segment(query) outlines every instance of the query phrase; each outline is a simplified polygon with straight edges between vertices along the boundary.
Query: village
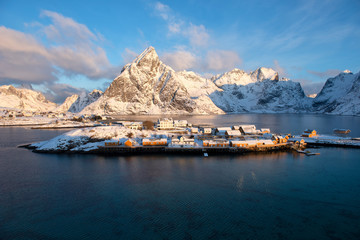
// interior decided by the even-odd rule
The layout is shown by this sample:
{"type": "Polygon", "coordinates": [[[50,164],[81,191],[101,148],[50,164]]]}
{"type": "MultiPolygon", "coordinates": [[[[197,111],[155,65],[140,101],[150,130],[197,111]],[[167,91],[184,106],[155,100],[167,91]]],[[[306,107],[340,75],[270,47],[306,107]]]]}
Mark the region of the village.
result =
{"type": "Polygon", "coordinates": [[[144,121],[116,120],[116,116],[83,115],[79,116],[74,115],[63,118],[56,118],[49,122],[40,124],[36,118],[30,118],[29,125],[33,122],[37,126],[29,126],[33,129],[76,129],[48,141],[23,145],[37,152],[65,153],[64,152],[128,155],[160,153],[189,154],[201,154],[205,156],[209,154],[238,154],[250,152],[294,151],[308,155],[317,155],[304,148],[320,146],[345,147],[360,148],[360,138],[352,138],[345,135],[351,130],[341,129],[334,129],[334,135],[325,135],[317,133],[315,129],[306,129],[299,135],[273,133],[269,128],[258,128],[252,124],[242,124],[222,127],[205,125],[207,124],[194,125],[186,120],[175,120],[171,118],[161,118],[154,122],[148,120],[144,121]]]}
{"type": "MultiPolygon", "coordinates": [[[[105,141],[104,145],[98,146],[98,151],[106,153],[113,153],[120,152],[124,153],[131,152],[173,152],[190,153],[203,152],[206,156],[208,152],[215,153],[235,153],[253,151],[253,152],[262,151],[269,151],[291,149],[304,149],[306,144],[303,139],[296,141],[287,141],[294,136],[289,135],[284,135],[272,134],[269,128],[263,128],[257,129],[255,125],[236,125],[228,127],[195,126],[185,120],[174,120],[171,118],[158,119],[156,123],[148,121],[142,122],[121,121],[113,122],[112,124],[119,124],[129,129],[140,130],[144,129],[151,130],[155,130],[156,134],[150,137],[146,137],[135,140],[131,134],[127,135],[128,138],[116,140],[113,139],[105,141]]],[[[310,131],[314,134],[313,130],[310,131]]]]}

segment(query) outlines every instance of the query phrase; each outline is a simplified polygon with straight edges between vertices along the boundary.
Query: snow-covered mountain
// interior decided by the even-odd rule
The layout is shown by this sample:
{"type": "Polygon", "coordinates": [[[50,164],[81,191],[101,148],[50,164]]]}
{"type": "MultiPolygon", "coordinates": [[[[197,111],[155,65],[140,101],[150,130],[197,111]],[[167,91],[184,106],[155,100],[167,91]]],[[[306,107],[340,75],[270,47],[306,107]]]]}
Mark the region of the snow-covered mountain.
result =
{"type": "Polygon", "coordinates": [[[68,97],[65,102],[56,108],[56,104],[46,100],[44,96],[40,93],[30,90],[32,86],[23,86],[30,89],[17,89],[12,86],[0,86],[0,107],[22,109],[33,111],[47,111],[101,114],[214,114],[250,112],[273,113],[324,113],[350,115],[360,115],[360,73],[354,74],[346,71],[333,78],[328,79],[320,93],[314,98],[306,96],[300,84],[284,78],[280,78],[278,73],[272,69],[263,67],[249,73],[236,69],[207,79],[191,71],[184,71],[176,72],[170,67],[161,62],[154,48],[150,46],[131,63],[124,66],[119,76],[115,78],[109,87],[104,93],[96,90],[88,94],[85,93],[68,97]]]}
{"type": "Polygon", "coordinates": [[[70,112],[77,113],[83,110],[85,107],[99,99],[103,93],[102,91],[94,89],[91,93],[88,93],[84,92],[79,95],[75,94],[66,98],[63,104],[62,104],[53,111],[57,112],[65,112],[69,111],[70,112]]]}
{"type": "Polygon", "coordinates": [[[236,69],[226,73],[217,75],[210,79],[204,78],[192,72],[184,71],[176,72],[170,67],[162,63],[153,47],[149,47],[132,62],[124,67],[121,73],[99,99],[85,108],[83,112],[93,112],[115,114],[181,114],[185,113],[192,114],[217,114],[227,112],[263,112],[267,113],[278,112],[306,112],[312,101],[306,97],[300,84],[284,79],[279,80],[279,74],[272,69],[266,68],[260,68],[248,74],[242,70],[236,69]]]}
{"type": "Polygon", "coordinates": [[[280,80],[277,72],[272,69],[262,67],[248,74],[241,70],[235,69],[227,73],[213,77],[212,81],[222,90],[213,92],[210,96],[214,103],[223,110],[227,112],[262,112],[266,113],[279,112],[305,112],[310,105],[309,98],[306,97],[300,84],[284,78],[280,80]]]}
{"type": "Polygon", "coordinates": [[[52,110],[58,106],[56,104],[47,100],[42,93],[33,90],[16,88],[11,85],[4,85],[0,87],[0,108],[8,108],[16,110],[22,110],[36,112],[48,112],[52,110]]]}
{"type": "Polygon", "coordinates": [[[325,113],[345,115],[360,115],[360,72],[356,74],[351,73],[350,71],[346,70],[335,77],[328,79],[320,92],[316,97],[313,102],[312,107],[313,107],[312,111],[316,112],[325,113]]]}
{"type": "Polygon", "coordinates": [[[149,47],[131,63],[126,65],[122,70],[121,74],[113,81],[109,87],[99,99],[85,108],[82,112],[85,113],[93,112],[112,114],[211,114],[225,113],[220,109],[211,101],[207,92],[202,87],[206,88],[207,80],[200,77],[192,73],[177,73],[170,67],[162,63],[153,47],[149,47]],[[198,93],[196,89],[202,89],[198,93]]]}

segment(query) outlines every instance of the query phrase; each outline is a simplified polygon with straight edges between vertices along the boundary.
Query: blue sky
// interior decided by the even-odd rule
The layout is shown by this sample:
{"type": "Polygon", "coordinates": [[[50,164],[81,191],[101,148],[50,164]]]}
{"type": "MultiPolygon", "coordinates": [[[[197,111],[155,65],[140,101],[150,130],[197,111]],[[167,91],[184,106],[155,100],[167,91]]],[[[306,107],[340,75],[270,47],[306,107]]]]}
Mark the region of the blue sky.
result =
{"type": "Polygon", "coordinates": [[[175,1],[148,1],[142,0],[122,1],[21,1],[0,0],[0,84],[14,84],[31,83],[37,89],[45,91],[49,97],[58,102],[63,100],[66,96],[83,90],[104,89],[121,70],[122,66],[131,61],[148,46],[154,46],[162,61],[177,70],[191,70],[206,76],[231,70],[236,67],[249,72],[261,66],[274,68],[280,75],[302,83],[306,93],[317,93],[327,79],[346,69],[356,72],[360,71],[360,13],[360,1],[342,1],[338,0],[324,1],[210,1],[189,0],[175,1]]]}

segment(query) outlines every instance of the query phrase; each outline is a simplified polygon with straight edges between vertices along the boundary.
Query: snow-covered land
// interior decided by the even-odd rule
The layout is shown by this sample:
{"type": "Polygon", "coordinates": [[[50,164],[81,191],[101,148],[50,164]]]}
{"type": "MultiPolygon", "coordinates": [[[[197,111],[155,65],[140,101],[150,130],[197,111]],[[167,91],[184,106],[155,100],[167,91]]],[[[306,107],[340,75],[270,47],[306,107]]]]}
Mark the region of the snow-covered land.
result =
{"type": "Polygon", "coordinates": [[[120,141],[120,144],[122,144],[131,137],[135,144],[140,143],[142,138],[153,137],[168,137],[168,133],[164,131],[138,130],[129,129],[125,127],[121,126],[100,126],[102,127],[97,127],[77,129],[66,133],[56,137],[50,140],[32,144],[29,147],[34,148],[38,151],[55,152],[63,152],[67,151],[72,152],[85,152],[95,150],[100,146],[104,146],[104,141],[120,141]]]}
{"type": "Polygon", "coordinates": [[[307,144],[312,145],[319,145],[332,146],[336,146],[355,147],[360,148],[360,140],[355,140],[349,137],[344,137],[328,135],[321,135],[321,134],[313,137],[309,137],[293,136],[295,137],[289,139],[289,141],[300,141],[302,138],[307,144]]]}

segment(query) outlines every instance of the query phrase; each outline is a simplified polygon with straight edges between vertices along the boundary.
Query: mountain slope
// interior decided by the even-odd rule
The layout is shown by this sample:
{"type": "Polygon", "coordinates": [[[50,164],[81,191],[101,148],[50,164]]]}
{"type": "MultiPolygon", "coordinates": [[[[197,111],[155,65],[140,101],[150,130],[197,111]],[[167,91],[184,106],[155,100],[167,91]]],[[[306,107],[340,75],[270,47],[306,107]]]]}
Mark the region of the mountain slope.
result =
{"type": "Polygon", "coordinates": [[[222,90],[213,92],[210,96],[213,102],[222,109],[227,112],[261,112],[265,113],[284,112],[305,112],[310,104],[310,99],[306,97],[300,84],[284,79],[279,80],[278,73],[271,69],[265,68],[260,68],[249,74],[237,69],[227,73],[213,77],[212,81],[222,90]]]}
{"type": "Polygon", "coordinates": [[[314,100],[312,106],[312,111],[317,112],[334,114],[347,115],[360,115],[360,73],[354,74],[349,71],[344,71],[335,77],[328,79],[320,92],[314,100]]]}
{"type": "Polygon", "coordinates": [[[149,47],[132,62],[124,67],[121,73],[111,84],[101,97],[95,102],[91,104],[83,110],[84,113],[89,112],[97,112],[115,114],[205,114],[213,113],[217,114],[224,112],[215,106],[211,101],[207,101],[206,96],[196,96],[192,97],[189,93],[188,89],[180,79],[181,77],[170,67],[164,64],[160,61],[154,47],[149,47]]]}
{"type": "Polygon", "coordinates": [[[69,111],[70,112],[77,113],[83,110],[85,107],[99,99],[103,93],[102,91],[98,90],[94,90],[90,93],[86,93],[84,92],[79,95],[75,94],[71,96],[66,98],[63,104],[62,104],[53,111],[60,112],[65,112],[69,111]]]}
{"type": "Polygon", "coordinates": [[[10,85],[4,85],[0,87],[0,108],[10,108],[20,110],[30,111],[35,112],[35,111],[40,112],[47,112],[52,110],[58,106],[54,103],[47,100],[44,95],[39,92],[33,90],[27,89],[18,89],[10,85]]]}

